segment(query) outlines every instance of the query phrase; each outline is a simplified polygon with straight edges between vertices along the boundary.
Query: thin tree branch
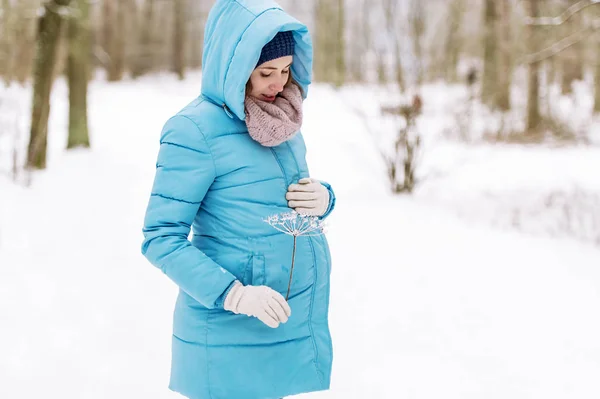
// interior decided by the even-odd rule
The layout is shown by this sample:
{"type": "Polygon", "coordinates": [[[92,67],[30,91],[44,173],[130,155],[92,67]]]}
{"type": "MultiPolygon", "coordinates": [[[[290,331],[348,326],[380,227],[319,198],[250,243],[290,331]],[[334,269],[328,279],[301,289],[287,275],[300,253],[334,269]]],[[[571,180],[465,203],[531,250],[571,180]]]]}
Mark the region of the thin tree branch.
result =
{"type": "Polygon", "coordinates": [[[527,55],[524,60],[524,63],[529,64],[542,61],[556,55],[586,38],[600,29],[600,20],[594,20],[592,26],[584,28],[544,49],[535,53],[527,55]]]}
{"type": "Polygon", "coordinates": [[[558,26],[563,24],[566,22],[577,13],[588,7],[596,4],[600,4],[600,0],[583,0],[571,6],[565,11],[560,15],[556,17],[541,17],[533,18],[529,16],[525,17],[525,25],[540,26],[558,26]]]}

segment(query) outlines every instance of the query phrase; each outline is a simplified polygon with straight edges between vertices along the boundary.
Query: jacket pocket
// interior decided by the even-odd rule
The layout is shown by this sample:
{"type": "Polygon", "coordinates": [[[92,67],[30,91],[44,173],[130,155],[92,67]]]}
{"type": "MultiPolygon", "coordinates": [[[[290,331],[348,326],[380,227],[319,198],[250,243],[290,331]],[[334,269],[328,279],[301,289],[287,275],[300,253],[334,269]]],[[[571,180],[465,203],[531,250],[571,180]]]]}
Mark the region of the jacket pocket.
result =
{"type": "Polygon", "coordinates": [[[265,271],[265,260],[264,255],[253,254],[251,257],[250,263],[251,267],[251,280],[252,285],[265,285],[266,280],[265,271]]]}
{"type": "Polygon", "coordinates": [[[251,255],[246,263],[245,266],[241,272],[241,277],[240,281],[241,281],[243,285],[252,285],[253,283],[252,278],[252,274],[253,256],[251,255]]]}

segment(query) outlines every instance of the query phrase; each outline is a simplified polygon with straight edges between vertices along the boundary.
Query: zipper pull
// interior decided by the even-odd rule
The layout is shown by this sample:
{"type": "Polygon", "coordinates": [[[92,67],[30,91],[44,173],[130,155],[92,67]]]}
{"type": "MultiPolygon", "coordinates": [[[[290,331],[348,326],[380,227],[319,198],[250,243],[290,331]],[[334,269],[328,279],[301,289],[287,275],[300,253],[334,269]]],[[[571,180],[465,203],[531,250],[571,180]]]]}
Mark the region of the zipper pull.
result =
{"type": "Polygon", "coordinates": [[[233,115],[225,103],[222,104],[224,105],[222,105],[225,112],[229,118],[233,119],[233,115]]]}

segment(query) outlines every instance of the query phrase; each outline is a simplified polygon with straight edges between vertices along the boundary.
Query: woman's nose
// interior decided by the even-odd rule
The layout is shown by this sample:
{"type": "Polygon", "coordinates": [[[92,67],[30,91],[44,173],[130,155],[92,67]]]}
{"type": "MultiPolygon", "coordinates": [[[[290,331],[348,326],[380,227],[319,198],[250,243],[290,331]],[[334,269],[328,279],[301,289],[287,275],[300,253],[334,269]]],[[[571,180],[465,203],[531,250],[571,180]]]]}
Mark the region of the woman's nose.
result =
{"type": "Polygon", "coordinates": [[[276,82],[271,85],[271,89],[275,91],[279,92],[283,91],[284,84],[280,82],[276,82]]]}

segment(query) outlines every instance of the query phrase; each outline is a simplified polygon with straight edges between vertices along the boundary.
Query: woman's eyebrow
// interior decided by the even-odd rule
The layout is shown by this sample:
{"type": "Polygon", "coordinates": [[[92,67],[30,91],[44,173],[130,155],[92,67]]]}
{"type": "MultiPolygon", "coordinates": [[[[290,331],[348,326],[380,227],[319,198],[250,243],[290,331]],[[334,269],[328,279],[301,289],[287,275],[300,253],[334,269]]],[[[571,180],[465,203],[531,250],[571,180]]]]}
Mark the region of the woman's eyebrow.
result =
{"type": "MultiPolygon", "coordinates": [[[[276,70],[279,68],[274,67],[270,67],[266,66],[264,67],[259,68],[262,69],[267,69],[272,70],[276,70]]],[[[289,67],[293,64],[291,62],[290,64],[283,68],[284,69],[289,67]]]]}

